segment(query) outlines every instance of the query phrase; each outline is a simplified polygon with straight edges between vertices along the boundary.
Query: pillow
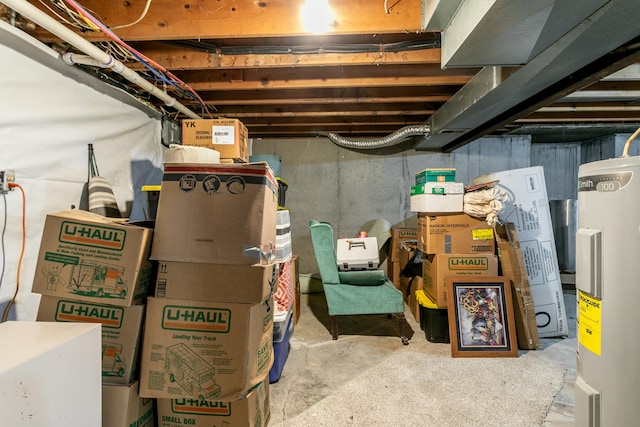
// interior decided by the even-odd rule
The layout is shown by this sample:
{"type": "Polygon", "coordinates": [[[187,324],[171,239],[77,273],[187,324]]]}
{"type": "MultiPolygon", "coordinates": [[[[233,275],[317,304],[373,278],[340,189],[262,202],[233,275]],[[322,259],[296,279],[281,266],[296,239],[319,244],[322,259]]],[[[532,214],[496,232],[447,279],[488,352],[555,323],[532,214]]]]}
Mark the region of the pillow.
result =
{"type": "Polygon", "coordinates": [[[381,270],[364,270],[362,271],[353,271],[339,272],[340,283],[349,285],[368,286],[380,286],[388,280],[386,274],[381,270]]]}

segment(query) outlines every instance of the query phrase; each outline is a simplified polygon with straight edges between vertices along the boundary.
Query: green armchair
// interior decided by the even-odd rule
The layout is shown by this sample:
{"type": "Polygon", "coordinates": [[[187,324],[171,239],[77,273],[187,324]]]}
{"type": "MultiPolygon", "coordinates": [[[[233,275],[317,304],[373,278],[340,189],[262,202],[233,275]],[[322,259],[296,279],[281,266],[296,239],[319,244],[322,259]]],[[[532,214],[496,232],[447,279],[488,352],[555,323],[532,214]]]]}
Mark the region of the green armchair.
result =
{"type": "Polygon", "coordinates": [[[402,333],[406,322],[404,314],[404,303],[402,294],[381,270],[353,271],[346,272],[338,271],[336,260],[333,231],[331,224],[310,220],[310,227],[311,237],[331,320],[331,332],[334,340],[338,339],[338,327],[337,316],[346,315],[387,314],[399,320],[399,334],[404,344],[408,344],[409,339],[402,333]]]}

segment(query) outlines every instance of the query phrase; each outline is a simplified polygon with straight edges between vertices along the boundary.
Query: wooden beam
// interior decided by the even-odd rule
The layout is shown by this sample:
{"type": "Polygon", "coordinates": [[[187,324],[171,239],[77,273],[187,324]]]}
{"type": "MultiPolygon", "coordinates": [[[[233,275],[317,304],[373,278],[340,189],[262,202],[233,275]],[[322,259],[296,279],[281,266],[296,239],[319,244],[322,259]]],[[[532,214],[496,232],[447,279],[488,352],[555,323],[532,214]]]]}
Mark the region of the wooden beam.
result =
{"type": "MultiPolygon", "coordinates": [[[[144,18],[138,23],[130,27],[114,30],[124,40],[163,40],[262,37],[301,36],[310,34],[304,27],[299,15],[304,0],[186,0],[179,2],[172,0],[154,0],[144,18]]],[[[393,2],[389,11],[385,13],[382,0],[350,0],[330,3],[334,15],[331,34],[354,34],[417,33],[421,31],[421,10],[422,0],[402,0],[393,2]]],[[[92,11],[107,28],[133,23],[142,13],[145,1],[122,1],[82,0],[84,9],[92,11]]],[[[95,40],[104,39],[100,33],[86,33],[85,38],[95,40]]],[[[43,8],[38,0],[30,0],[34,5],[43,8]]]]}
{"type": "MultiPolygon", "coordinates": [[[[378,65],[391,65],[440,64],[440,48],[396,52],[337,53],[303,54],[262,54],[228,55],[196,51],[191,49],[168,46],[163,48],[154,43],[153,45],[135,46],[141,52],[165,68],[171,70],[194,70],[266,68],[329,66],[378,65]]],[[[137,62],[129,62],[128,67],[137,70],[145,69],[143,65],[137,62]]]]}
{"type": "Polygon", "coordinates": [[[454,85],[465,85],[470,79],[470,77],[447,77],[437,76],[435,77],[405,77],[401,78],[395,77],[365,78],[352,79],[348,78],[320,79],[301,79],[292,81],[282,80],[254,80],[239,82],[190,82],[190,86],[196,91],[219,90],[253,90],[307,88],[322,88],[326,87],[345,88],[350,87],[411,86],[454,85]]]}

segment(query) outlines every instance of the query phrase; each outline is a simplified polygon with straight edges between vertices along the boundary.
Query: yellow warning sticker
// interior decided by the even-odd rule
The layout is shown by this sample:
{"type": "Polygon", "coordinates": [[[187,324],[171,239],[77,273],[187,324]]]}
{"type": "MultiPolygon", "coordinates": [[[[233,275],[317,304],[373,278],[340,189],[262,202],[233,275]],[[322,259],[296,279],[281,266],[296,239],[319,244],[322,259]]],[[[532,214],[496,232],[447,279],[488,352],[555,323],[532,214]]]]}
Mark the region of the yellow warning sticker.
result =
{"type": "Polygon", "coordinates": [[[580,291],[578,297],[578,339],[580,344],[597,355],[601,357],[601,334],[602,328],[601,324],[602,300],[591,297],[587,294],[580,291]]]}
{"type": "Polygon", "coordinates": [[[472,230],[472,236],[473,240],[489,240],[494,238],[494,231],[491,227],[486,229],[480,229],[472,230]]]}

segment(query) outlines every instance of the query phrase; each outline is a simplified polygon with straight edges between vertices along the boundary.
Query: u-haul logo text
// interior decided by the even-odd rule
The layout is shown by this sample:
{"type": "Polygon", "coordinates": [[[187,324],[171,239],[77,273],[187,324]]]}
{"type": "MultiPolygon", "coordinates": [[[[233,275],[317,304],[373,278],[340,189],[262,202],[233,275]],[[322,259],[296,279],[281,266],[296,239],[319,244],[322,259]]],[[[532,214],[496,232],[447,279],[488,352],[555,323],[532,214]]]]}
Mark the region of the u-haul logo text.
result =
{"type": "Polygon", "coordinates": [[[192,307],[168,305],[164,307],[162,321],[162,327],[166,329],[187,330],[192,331],[225,333],[230,331],[231,310],[223,309],[200,307],[192,307]]]}
{"type": "Polygon", "coordinates": [[[59,242],[68,243],[105,248],[119,251],[123,249],[126,236],[126,231],[121,229],[72,222],[70,221],[63,221],[60,228],[59,242]]]}
{"type": "Polygon", "coordinates": [[[210,401],[194,399],[183,398],[181,399],[175,399],[171,401],[172,407],[172,411],[175,413],[180,413],[204,415],[217,416],[231,416],[231,402],[226,402],[210,401]]]}
{"type": "Polygon", "coordinates": [[[488,270],[488,259],[485,257],[453,257],[449,259],[449,270],[488,270]]]}
{"type": "Polygon", "coordinates": [[[125,310],[119,307],[107,306],[64,300],[59,300],[57,306],[55,316],[55,321],[68,322],[99,323],[106,327],[113,328],[121,328],[125,310]]]}

